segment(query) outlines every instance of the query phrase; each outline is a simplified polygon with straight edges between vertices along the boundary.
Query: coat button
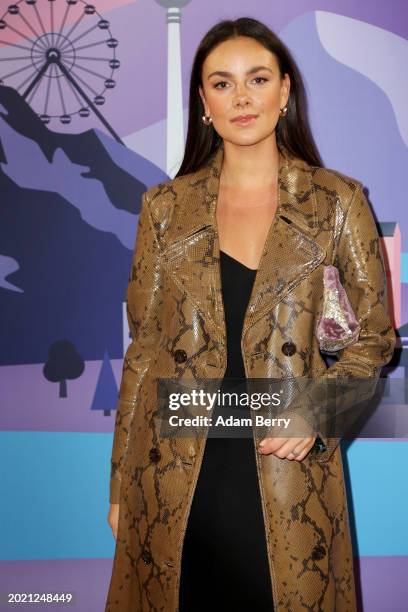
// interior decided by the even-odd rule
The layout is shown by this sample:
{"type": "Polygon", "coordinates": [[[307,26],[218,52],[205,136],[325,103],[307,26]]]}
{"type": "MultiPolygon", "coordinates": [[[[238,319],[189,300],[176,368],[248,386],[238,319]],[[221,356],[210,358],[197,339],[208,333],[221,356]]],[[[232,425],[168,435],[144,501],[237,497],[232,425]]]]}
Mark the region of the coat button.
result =
{"type": "Polygon", "coordinates": [[[152,557],[150,553],[146,550],[144,550],[142,554],[142,559],[143,561],[146,565],[151,563],[152,561],[152,557]]]}
{"type": "Polygon", "coordinates": [[[296,351],[296,346],[293,342],[289,341],[283,344],[281,348],[283,353],[287,356],[292,356],[296,351]]]}
{"type": "Polygon", "coordinates": [[[190,445],[188,449],[188,454],[190,458],[191,458],[195,457],[196,453],[195,449],[193,445],[190,445]]]}
{"type": "Polygon", "coordinates": [[[149,457],[151,461],[156,463],[161,459],[161,455],[160,450],[156,447],[152,447],[149,452],[149,457]]]}
{"type": "Polygon", "coordinates": [[[325,547],[321,545],[316,545],[312,551],[311,555],[312,559],[317,560],[321,559],[325,556],[326,552],[326,551],[325,547]]]}
{"type": "Polygon", "coordinates": [[[187,355],[185,350],[183,349],[177,349],[174,354],[174,359],[176,363],[182,363],[186,361],[187,359],[187,355]]]}

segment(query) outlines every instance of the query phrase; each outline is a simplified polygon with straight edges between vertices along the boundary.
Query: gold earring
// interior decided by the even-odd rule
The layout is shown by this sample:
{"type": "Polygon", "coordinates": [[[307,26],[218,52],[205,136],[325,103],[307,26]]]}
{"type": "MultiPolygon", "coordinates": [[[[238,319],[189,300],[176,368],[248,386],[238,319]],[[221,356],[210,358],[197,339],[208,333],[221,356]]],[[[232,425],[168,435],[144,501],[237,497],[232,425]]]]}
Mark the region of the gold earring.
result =
{"type": "Polygon", "coordinates": [[[286,107],[288,106],[286,106],[281,109],[280,110],[280,116],[286,116],[288,108],[286,107]]]}
{"type": "Polygon", "coordinates": [[[211,125],[212,121],[212,119],[210,115],[203,115],[202,118],[203,123],[206,125],[211,125]]]}

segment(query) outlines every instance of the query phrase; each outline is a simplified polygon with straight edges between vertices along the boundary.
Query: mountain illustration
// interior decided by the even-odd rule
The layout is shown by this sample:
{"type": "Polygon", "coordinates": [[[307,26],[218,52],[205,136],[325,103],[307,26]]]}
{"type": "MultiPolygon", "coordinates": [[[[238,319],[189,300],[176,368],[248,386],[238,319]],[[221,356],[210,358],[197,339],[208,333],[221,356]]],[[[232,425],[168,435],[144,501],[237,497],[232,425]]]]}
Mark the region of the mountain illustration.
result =
{"type": "Polygon", "coordinates": [[[50,131],[13,87],[0,86],[0,169],[1,209],[0,240],[0,294],[1,322],[0,365],[45,363],[50,347],[55,340],[62,339],[72,343],[85,360],[101,359],[106,349],[112,359],[123,357],[123,305],[136,233],[142,193],[151,185],[168,180],[168,176],[159,168],[139,155],[94,129],[78,134],[63,134],[50,131]]]}

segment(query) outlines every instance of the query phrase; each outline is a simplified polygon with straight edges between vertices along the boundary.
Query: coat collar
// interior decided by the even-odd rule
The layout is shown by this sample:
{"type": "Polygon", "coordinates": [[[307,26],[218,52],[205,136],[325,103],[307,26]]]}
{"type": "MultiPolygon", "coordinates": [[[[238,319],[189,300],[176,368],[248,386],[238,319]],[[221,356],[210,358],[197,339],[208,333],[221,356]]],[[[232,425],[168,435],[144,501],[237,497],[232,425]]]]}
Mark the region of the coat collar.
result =
{"type": "MultiPolygon", "coordinates": [[[[306,277],[325,257],[325,251],[315,240],[318,230],[317,204],[310,166],[304,161],[291,155],[285,148],[279,151],[278,206],[267,236],[245,316],[243,330],[243,336],[251,325],[283,298],[292,288],[306,277]]],[[[183,187],[175,214],[175,218],[168,229],[165,247],[162,254],[164,263],[177,284],[195,303],[205,320],[210,319],[222,334],[222,338],[226,342],[226,329],[221,288],[220,255],[216,211],[224,149],[222,144],[203,167],[190,175],[190,180],[183,187]]]]}

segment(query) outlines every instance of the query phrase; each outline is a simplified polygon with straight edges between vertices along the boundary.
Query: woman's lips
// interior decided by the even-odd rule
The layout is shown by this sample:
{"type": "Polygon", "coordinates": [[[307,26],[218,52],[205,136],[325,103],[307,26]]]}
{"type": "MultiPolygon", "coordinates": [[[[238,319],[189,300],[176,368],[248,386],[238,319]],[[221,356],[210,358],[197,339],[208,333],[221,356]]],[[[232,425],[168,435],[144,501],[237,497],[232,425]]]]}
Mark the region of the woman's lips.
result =
{"type": "Polygon", "coordinates": [[[247,117],[233,120],[234,125],[235,124],[242,125],[247,125],[253,122],[254,122],[257,117],[258,116],[249,116],[251,117],[247,117]]]}

